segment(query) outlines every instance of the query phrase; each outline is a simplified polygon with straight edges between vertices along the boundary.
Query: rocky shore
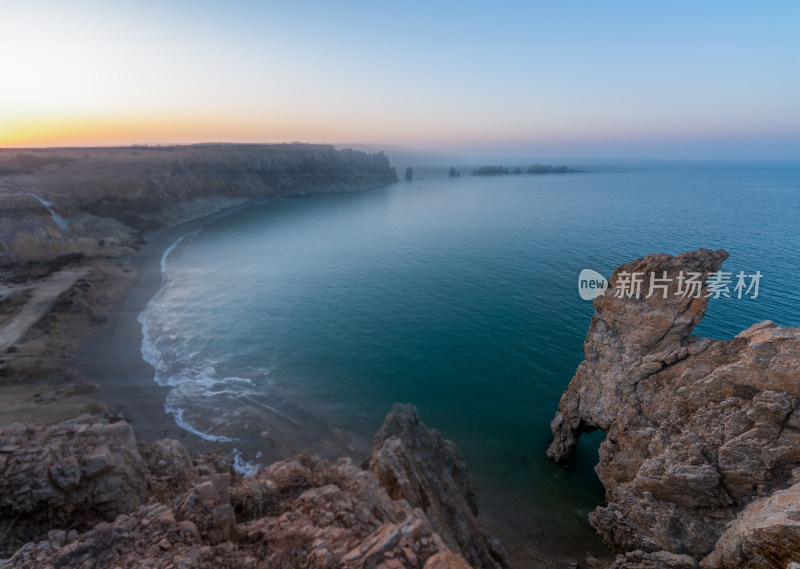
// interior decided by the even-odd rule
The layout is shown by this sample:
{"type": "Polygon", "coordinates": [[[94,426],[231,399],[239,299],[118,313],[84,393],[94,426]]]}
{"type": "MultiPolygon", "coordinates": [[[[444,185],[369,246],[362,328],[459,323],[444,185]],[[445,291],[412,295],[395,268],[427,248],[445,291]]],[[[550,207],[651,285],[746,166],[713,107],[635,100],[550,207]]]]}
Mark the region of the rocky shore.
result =
{"type": "Polygon", "coordinates": [[[150,371],[139,355],[140,330],[120,332],[119,326],[136,320],[119,317],[120,306],[136,311],[161,280],[152,257],[162,254],[172,230],[159,230],[263,198],[322,192],[366,190],[397,181],[386,157],[324,146],[294,145],[210,145],[158,148],[70,149],[0,152],[0,272],[3,276],[0,303],[0,472],[0,567],[265,567],[498,568],[510,566],[501,546],[479,526],[473,481],[456,446],[424,427],[412,406],[399,406],[387,418],[368,460],[357,467],[349,458],[331,462],[307,452],[290,458],[264,460],[273,464],[254,477],[243,479],[231,463],[230,449],[206,451],[213,444],[191,439],[164,414],[150,371]],[[134,375],[103,381],[103,349],[112,335],[123,339],[134,375]],[[128,420],[105,405],[99,386],[83,377],[86,360],[98,360],[98,381],[131,411],[146,436],[138,441],[128,420]],[[158,434],[171,433],[189,444],[189,451],[178,440],[154,438],[158,434]],[[128,295],[133,285],[142,294],[128,295]],[[80,350],[83,365],[73,359],[80,350]]]}
{"type": "MultiPolygon", "coordinates": [[[[96,365],[97,378],[108,376],[100,360],[117,333],[115,313],[122,306],[137,314],[153,289],[127,294],[136,283],[160,283],[152,258],[163,251],[163,228],[263,198],[319,192],[364,190],[397,181],[386,157],[323,146],[293,145],[205,145],[182,147],[0,151],[0,417],[0,567],[50,568],[107,567],[209,568],[214,567],[316,567],[400,569],[497,569],[511,566],[502,547],[479,522],[473,480],[456,446],[422,424],[413,406],[396,406],[377,434],[369,458],[357,466],[351,459],[327,460],[308,452],[278,461],[295,450],[287,446],[264,454],[270,466],[246,480],[235,473],[228,452],[189,441],[151,396],[158,390],[139,353],[140,329],[126,331],[127,369],[102,386],[126,401],[125,414],[109,408],[75,363],[75,354],[96,365]],[[140,266],[131,254],[152,248],[148,262],[140,266]]],[[[582,433],[605,431],[596,470],[606,490],[606,503],[591,514],[590,521],[617,557],[613,561],[588,559],[571,566],[598,569],[722,569],[744,567],[785,569],[800,560],[800,330],[761,321],[727,342],[695,337],[691,332],[706,313],[708,298],[680,295],[678,274],[696,273],[701,281],[720,269],[728,253],[702,249],[677,256],[651,255],[616,268],[605,293],[596,298],[583,361],[560,402],[548,456],[567,466],[582,433]],[[671,282],[664,292],[646,298],[620,294],[626,273],[654,274],[671,282]]]]}
{"type": "Polygon", "coordinates": [[[547,453],[552,460],[567,464],[581,434],[599,429],[607,434],[599,449],[598,475],[606,490],[606,503],[591,514],[591,523],[618,556],[613,568],[731,569],[739,567],[784,569],[800,559],[800,328],[781,327],[767,321],[755,324],[728,342],[696,337],[691,332],[705,314],[708,301],[705,291],[697,298],[680,294],[679,274],[697,273],[702,281],[721,268],[729,253],[702,249],[673,257],[663,254],[646,256],[616,268],[606,291],[594,300],[595,311],[585,344],[585,356],[560,403],[552,428],[555,438],[547,453]],[[670,279],[669,288],[648,297],[623,294],[625,280],[635,273],[670,279]]]}
{"type": "Polygon", "coordinates": [[[463,459],[453,443],[424,427],[412,405],[396,405],[376,437],[370,460],[361,467],[346,459],[331,463],[306,453],[273,464],[252,478],[237,477],[225,452],[215,451],[192,459],[179,442],[170,439],[149,443],[137,441],[129,424],[84,416],[49,427],[13,424],[0,431],[0,518],[0,568],[73,568],[96,567],[155,568],[258,568],[497,569],[510,567],[500,544],[477,528],[474,486],[463,459]]]}

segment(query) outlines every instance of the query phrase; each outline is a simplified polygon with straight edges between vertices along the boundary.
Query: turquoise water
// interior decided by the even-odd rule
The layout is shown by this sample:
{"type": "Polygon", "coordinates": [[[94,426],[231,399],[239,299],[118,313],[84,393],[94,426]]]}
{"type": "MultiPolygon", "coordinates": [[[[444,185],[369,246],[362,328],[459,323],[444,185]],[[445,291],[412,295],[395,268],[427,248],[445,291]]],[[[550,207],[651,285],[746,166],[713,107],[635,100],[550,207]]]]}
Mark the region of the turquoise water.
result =
{"type": "Polygon", "coordinates": [[[604,499],[593,470],[600,433],[582,442],[575,466],[567,471],[552,466],[544,456],[557,403],[583,356],[582,346],[593,310],[577,293],[577,274],[587,267],[609,276],[616,265],[653,252],[677,253],[702,247],[728,249],[727,272],[763,273],[758,299],[714,299],[697,333],[725,340],[759,320],[770,319],[785,325],[800,325],[800,295],[796,283],[800,262],[800,170],[797,166],[695,167],[605,168],[567,175],[440,178],[417,179],[367,193],[322,195],[266,201],[209,222],[201,231],[184,237],[165,256],[164,285],[143,314],[145,356],[157,369],[156,381],[174,386],[167,404],[180,424],[211,439],[230,440],[258,437],[276,453],[286,448],[268,441],[284,436],[333,455],[341,444],[363,453],[394,402],[414,402],[424,421],[458,444],[476,479],[484,511],[515,526],[542,547],[565,542],[595,544],[584,515],[604,499]]]}

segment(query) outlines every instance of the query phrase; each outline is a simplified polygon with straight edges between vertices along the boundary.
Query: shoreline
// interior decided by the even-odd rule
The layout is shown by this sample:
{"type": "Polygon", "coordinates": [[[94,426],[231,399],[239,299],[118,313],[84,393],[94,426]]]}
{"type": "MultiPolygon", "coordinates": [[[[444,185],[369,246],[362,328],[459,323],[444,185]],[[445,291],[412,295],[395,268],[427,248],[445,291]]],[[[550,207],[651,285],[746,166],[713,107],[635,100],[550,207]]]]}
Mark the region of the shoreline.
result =
{"type": "Polygon", "coordinates": [[[95,397],[107,406],[109,414],[129,421],[141,440],[156,440],[160,438],[174,438],[192,451],[204,452],[218,447],[218,443],[207,441],[179,427],[171,414],[167,413],[164,406],[170,388],[156,384],[152,366],[143,359],[141,351],[143,336],[138,317],[162,285],[161,259],[166,249],[180,237],[200,227],[213,217],[206,217],[178,224],[151,234],[142,248],[128,258],[118,260],[132,266],[138,274],[137,280],[115,307],[107,319],[81,346],[72,357],[72,364],[85,379],[98,384],[99,390],[95,397]]]}
{"type": "MultiPolygon", "coordinates": [[[[248,203],[148,234],[146,244],[134,254],[120,261],[130,264],[138,272],[138,278],[107,319],[73,356],[72,364],[85,379],[99,385],[99,391],[94,396],[107,406],[111,418],[123,418],[130,422],[139,441],[153,442],[167,438],[178,440],[193,456],[221,448],[235,461],[240,460],[237,470],[242,474],[249,465],[259,464],[262,470],[274,462],[288,459],[299,451],[310,450],[328,461],[347,456],[356,464],[369,457],[372,440],[364,441],[356,449],[347,447],[320,419],[307,412],[303,433],[289,432],[277,425],[267,437],[247,434],[233,442],[209,440],[180,426],[164,406],[171,387],[159,385],[154,379],[155,370],[143,357],[141,352],[143,333],[138,317],[162,285],[161,261],[164,254],[177,240],[202,228],[205,224],[257,202],[248,203]]],[[[577,549],[554,550],[535,539],[530,540],[530,533],[537,534],[539,528],[531,528],[526,524],[527,515],[513,514],[507,517],[495,500],[489,499],[489,495],[498,493],[478,488],[478,501],[481,505],[480,525],[500,539],[516,566],[534,565],[554,569],[568,567],[587,552],[577,549]]],[[[590,552],[602,559],[605,552],[591,547],[590,552]]]]}
{"type": "Polygon", "coordinates": [[[238,469],[243,473],[259,464],[263,467],[276,461],[286,459],[299,452],[308,450],[330,461],[347,456],[357,463],[370,455],[372,439],[353,441],[349,435],[332,427],[311,413],[278,396],[275,406],[284,406],[304,421],[298,430],[284,420],[286,416],[271,407],[251,406],[253,411],[262,414],[266,428],[257,433],[246,433],[231,441],[210,439],[179,425],[174,414],[166,410],[166,399],[172,387],[160,385],[155,381],[155,370],[142,356],[143,331],[139,316],[163,284],[162,259],[166,251],[184,237],[200,230],[205,224],[265,200],[255,200],[192,220],[177,224],[148,235],[145,244],[131,256],[116,260],[131,266],[139,277],[114,307],[106,320],[81,345],[72,356],[70,364],[83,380],[96,384],[99,389],[92,396],[106,406],[108,417],[128,420],[140,440],[153,441],[168,438],[178,440],[194,455],[222,448],[239,462],[238,469]]]}

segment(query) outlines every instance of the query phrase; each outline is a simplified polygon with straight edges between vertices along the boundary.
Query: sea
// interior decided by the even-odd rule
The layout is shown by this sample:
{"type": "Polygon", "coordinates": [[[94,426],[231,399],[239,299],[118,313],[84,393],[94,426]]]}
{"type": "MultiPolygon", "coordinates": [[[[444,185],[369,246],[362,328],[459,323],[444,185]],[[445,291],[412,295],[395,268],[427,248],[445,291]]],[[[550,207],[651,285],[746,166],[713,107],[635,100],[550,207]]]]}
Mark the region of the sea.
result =
{"type": "Polygon", "coordinates": [[[236,456],[241,471],[253,474],[265,460],[304,447],[331,457],[343,450],[364,457],[383,419],[395,402],[414,403],[424,423],[455,442],[472,470],[483,514],[541,547],[600,548],[585,516],[605,499],[594,469],[603,432],[584,436],[570,468],[555,467],[545,457],[557,404],[583,357],[583,345],[594,307],[578,294],[578,274],[587,267],[609,278],[615,266],[650,253],[676,254],[697,248],[726,249],[731,255],[722,268],[733,276],[728,297],[713,298],[696,334],[725,340],[767,318],[781,325],[800,326],[800,163],[756,162],[625,163],[569,164],[585,172],[478,176],[447,177],[448,166],[424,170],[420,176],[371,191],[270,199],[213,218],[171,244],[162,257],[163,285],[139,317],[143,331],[142,356],[154,366],[154,381],[171,387],[166,406],[179,425],[205,439],[227,442],[262,441],[263,451],[236,456]],[[738,296],[733,289],[738,274],[759,275],[757,290],[738,296]]]}

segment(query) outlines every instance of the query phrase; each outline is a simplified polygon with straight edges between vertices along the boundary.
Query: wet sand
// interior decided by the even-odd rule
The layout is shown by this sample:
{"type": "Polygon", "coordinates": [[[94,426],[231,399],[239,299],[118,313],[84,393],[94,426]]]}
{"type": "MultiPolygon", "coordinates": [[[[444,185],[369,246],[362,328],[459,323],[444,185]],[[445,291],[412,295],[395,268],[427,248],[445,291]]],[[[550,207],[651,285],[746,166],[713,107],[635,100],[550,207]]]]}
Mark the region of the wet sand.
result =
{"type": "Polygon", "coordinates": [[[165,412],[164,405],[169,388],[160,386],[154,381],[154,368],[141,358],[142,330],[137,318],[162,285],[160,263],[163,253],[177,238],[199,228],[204,221],[197,220],[172,227],[150,235],[146,244],[136,253],[125,260],[138,272],[138,281],[91,338],[84,343],[73,358],[73,365],[85,379],[97,383],[100,389],[95,397],[107,405],[109,414],[130,421],[138,437],[147,440],[166,438],[177,439],[191,450],[204,451],[219,447],[219,443],[210,443],[177,426],[172,415],[165,412]]]}
{"type": "MultiPolygon", "coordinates": [[[[155,369],[141,357],[143,334],[138,317],[162,285],[161,260],[164,253],[177,239],[194,232],[213,219],[230,212],[234,209],[172,227],[150,235],[146,243],[137,253],[124,260],[138,272],[138,280],[93,336],[83,343],[73,358],[72,364],[82,378],[99,386],[99,392],[93,396],[108,407],[108,415],[129,420],[139,439],[150,440],[169,438],[178,440],[193,453],[222,448],[229,452],[237,451],[247,462],[268,464],[307,449],[325,458],[332,459],[348,456],[357,462],[367,457],[371,446],[371,440],[354,440],[352,436],[328,425],[318,417],[273,391],[268,400],[243,399],[232,402],[259,427],[246,432],[233,428],[242,421],[231,424],[226,431],[237,440],[230,442],[205,439],[178,425],[173,414],[165,411],[165,402],[171,388],[155,383],[155,369]]],[[[231,402],[220,402],[220,406],[230,406],[231,402]]]]}

